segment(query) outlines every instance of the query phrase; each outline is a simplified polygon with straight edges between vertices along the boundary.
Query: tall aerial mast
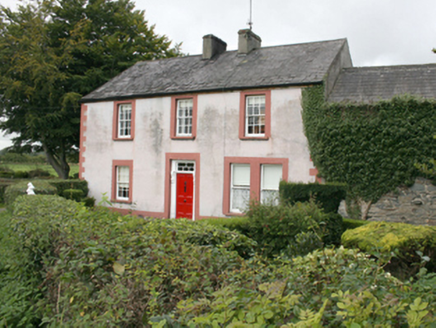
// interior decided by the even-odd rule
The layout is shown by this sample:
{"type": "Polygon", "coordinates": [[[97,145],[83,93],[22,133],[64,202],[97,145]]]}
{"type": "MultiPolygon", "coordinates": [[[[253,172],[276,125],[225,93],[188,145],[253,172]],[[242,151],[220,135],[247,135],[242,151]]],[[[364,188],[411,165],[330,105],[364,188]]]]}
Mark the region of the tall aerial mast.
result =
{"type": "Polygon", "coordinates": [[[250,29],[251,31],[252,29],[252,24],[253,26],[252,17],[252,0],[250,0],[250,16],[248,24],[250,29]]]}

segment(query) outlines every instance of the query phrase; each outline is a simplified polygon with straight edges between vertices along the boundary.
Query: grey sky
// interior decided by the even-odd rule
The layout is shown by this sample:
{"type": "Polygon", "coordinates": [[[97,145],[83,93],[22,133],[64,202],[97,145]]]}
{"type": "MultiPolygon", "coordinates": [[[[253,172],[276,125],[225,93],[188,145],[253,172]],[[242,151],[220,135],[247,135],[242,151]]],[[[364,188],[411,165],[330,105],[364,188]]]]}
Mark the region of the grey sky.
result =
{"type": "MultiPolygon", "coordinates": [[[[436,5],[435,0],[278,0],[253,0],[253,31],[261,37],[263,46],[269,46],[343,38],[348,39],[354,66],[373,66],[430,63],[436,63],[436,55],[430,51],[436,46],[436,5]]],[[[182,51],[191,54],[199,54],[202,50],[202,36],[208,34],[213,34],[226,42],[228,50],[235,50],[237,46],[237,30],[248,27],[250,0],[136,0],[136,9],[146,10],[145,17],[151,25],[155,24],[155,32],[166,36],[175,42],[183,42],[182,51]]],[[[0,0],[0,4],[11,7],[17,4],[18,0],[0,0]]],[[[0,140],[0,150],[3,145],[0,140]]]]}

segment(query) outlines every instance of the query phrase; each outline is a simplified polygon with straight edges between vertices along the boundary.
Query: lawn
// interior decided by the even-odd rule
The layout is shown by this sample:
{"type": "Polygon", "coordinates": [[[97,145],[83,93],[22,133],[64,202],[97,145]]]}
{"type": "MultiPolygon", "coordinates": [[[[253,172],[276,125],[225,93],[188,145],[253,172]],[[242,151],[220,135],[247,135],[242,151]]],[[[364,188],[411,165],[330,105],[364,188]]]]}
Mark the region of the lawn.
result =
{"type": "MultiPolygon", "coordinates": [[[[7,168],[12,170],[16,172],[17,171],[29,171],[33,170],[40,169],[48,171],[51,175],[57,177],[57,175],[55,171],[51,165],[47,164],[31,164],[27,163],[17,164],[11,164],[7,163],[9,164],[1,164],[0,167],[7,168]]],[[[74,174],[79,172],[79,165],[77,164],[70,164],[70,176],[74,175],[74,174]]]]}

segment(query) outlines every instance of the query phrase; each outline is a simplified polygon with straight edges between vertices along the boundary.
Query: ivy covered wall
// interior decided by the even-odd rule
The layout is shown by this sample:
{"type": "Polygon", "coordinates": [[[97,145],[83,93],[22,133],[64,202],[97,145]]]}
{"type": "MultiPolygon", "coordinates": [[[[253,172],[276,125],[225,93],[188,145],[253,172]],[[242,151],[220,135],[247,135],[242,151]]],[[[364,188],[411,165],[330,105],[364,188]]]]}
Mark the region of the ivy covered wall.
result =
{"type": "Polygon", "coordinates": [[[361,103],[348,104],[336,103],[325,103],[323,86],[314,86],[304,89],[303,94],[303,121],[313,162],[319,171],[319,175],[329,182],[341,182],[347,184],[350,196],[369,202],[377,201],[381,196],[401,185],[411,185],[414,181],[415,177],[424,175],[416,167],[416,163],[428,163],[430,159],[436,158],[436,141],[433,136],[436,135],[436,101],[420,99],[406,95],[390,100],[367,104],[361,103]]]}

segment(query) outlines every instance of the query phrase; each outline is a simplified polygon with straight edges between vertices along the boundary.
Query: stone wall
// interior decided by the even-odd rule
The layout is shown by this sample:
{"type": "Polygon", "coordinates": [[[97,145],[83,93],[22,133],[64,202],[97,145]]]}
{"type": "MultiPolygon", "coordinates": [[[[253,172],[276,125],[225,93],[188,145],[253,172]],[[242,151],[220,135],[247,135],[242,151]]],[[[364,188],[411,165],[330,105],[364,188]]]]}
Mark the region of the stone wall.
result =
{"type": "Polygon", "coordinates": [[[368,213],[368,220],[373,221],[382,221],[399,222],[420,225],[436,225],[436,187],[429,180],[422,178],[417,178],[413,186],[409,187],[400,187],[394,192],[389,193],[384,196],[376,203],[372,204],[368,213]]]}

